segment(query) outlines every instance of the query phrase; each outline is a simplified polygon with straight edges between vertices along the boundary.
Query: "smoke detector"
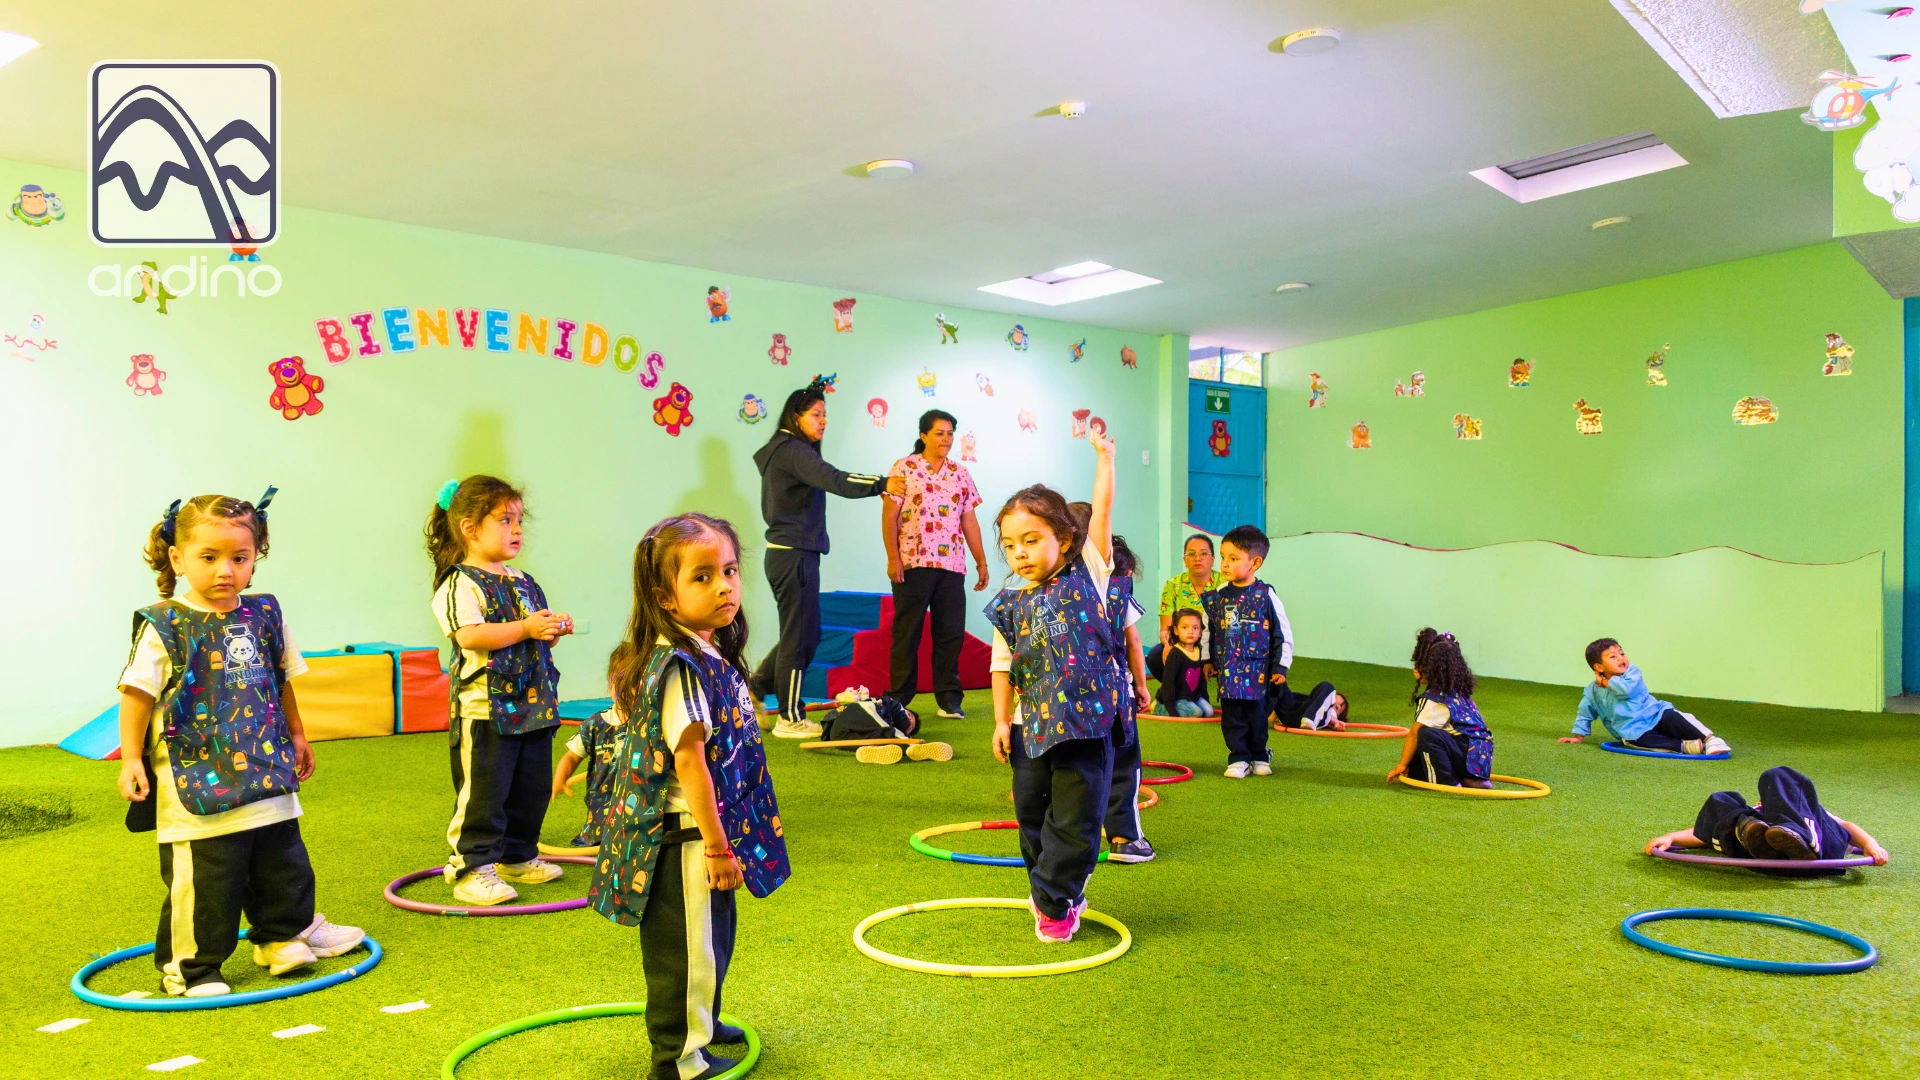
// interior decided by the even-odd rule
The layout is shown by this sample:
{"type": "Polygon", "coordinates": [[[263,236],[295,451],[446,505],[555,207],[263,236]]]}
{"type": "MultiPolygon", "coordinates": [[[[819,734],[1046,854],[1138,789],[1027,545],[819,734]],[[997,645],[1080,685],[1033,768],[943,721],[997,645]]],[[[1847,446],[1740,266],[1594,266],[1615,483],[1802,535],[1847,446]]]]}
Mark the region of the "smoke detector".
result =
{"type": "Polygon", "coordinates": [[[1630,223],[1633,219],[1629,216],[1615,216],[1601,219],[1592,223],[1589,230],[1594,231],[1630,223]]]}
{"type": "Polygon", "coordinates": [[[909,176],[914,172],[915,167],[912,161],[904,159],[876,159],[865,164],[865,171],[869,177],[882,179],[901,178],[909,176]]]}
{"type": "Polygon", "coordinates": [[[1062,103],[1058,107],[1059,115],[1067,119],[1077,119],[1084,115],[1087,106],[1085,101],[1070,101],[1062,103]]]}
{"type": "Polygon", "coordinates": [[[1296,57],[1319,55],[1333,50],[1340,43],[1342,36],[1339,30],[1329,27],[1315,27],[1292,32],[1268,44],[1270,51],[1296,57]]]}

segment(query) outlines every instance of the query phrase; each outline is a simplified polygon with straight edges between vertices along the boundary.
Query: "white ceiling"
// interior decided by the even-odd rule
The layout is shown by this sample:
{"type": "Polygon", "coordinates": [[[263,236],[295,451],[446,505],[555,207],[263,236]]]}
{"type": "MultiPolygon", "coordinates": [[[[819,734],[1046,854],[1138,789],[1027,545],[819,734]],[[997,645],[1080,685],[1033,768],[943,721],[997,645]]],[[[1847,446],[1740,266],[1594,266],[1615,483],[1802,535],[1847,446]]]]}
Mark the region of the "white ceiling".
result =
{"type": "Polygon", "coordinates": [[[1195,335],[1197,343],[1272,349],[1816,243],[1830,235],[1830,141],[1788,112],[1718,120],[1604,0],[845,0],[835,3],[253,3],[0,0],[0,28],[39,38],[43,47],[0,71],[0,156],[84,169],[86,71],[98,59],[265,58],[283,72],[285,200],[291,204],[869,293],[1195,335]],[[1692,164],[1615,185],[1520,206],[1466,175],[1469,170],[1643,129],[1655,130],[1692,164]],[[1148,289],[1048,310],[974,291],[980,285],[1093,258],[1166,280],[1148,289]],[[1346,41],[1326,56],[1295,59],[1266,51],[1272,38],[1314,24],[1340,27],[1346,41]],[[918,162],[914,178],[886,182],[848,175],[867,159],[898,156],[918,162]],[[1080,121],[1033,115],[1070,98],[1090,103],[1080,121]],[[1591,234],[1590,222],[1622,213],[1635,223],[1591,234]],[[1276,297],[1272,286],[1298,279],[1314,288],[1276,297]]]}

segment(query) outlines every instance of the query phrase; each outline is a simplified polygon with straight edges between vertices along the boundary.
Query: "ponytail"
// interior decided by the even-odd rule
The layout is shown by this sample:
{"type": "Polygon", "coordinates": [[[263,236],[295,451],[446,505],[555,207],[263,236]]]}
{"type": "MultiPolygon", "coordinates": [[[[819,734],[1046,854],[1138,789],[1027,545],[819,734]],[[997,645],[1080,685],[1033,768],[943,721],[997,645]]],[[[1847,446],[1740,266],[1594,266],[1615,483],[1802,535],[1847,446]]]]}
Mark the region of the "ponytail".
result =
{"type": "MultiPolygon", "coordinates": [[[[930,432],[937,422],[944,420],[957,429],[957,419],[951,414],[941,409],[931,409],[922,414],[918,423],[918,433],[923,436],[930,432]]],[[[912,453],[917,455],[924,453],[926,445],[923,438],[917,438],[914,444],[912,453]]]]}
{"type": "MultiPolygon", "coordinates": [[[[636,547],[633,566],[634,600],[626,636],[610,657],[608,674],[617,707],[626,717],[637,717],[642,676],[649,658],[663,636],[672,647],[694,654],[701,646],[660,603],[663,596],[672,596],[684,547],[721,538],[731,544],[736,562],[741,551],[737,533],[728,521],[697,513],[685,513],[654,524],[636,547]]],[[[730,624],[714,630],[711,641],[726,662],[744,676],[748,671],[744,654],[749,629],[743,609],[730,624]]]]}
{"type": "Polygon", "coordinates": [[[522,492],[504,480],[486,474],[474,474],[462,480],[448,480],[440,489],[423,531],[427,550],[435,565],[433,586],[436,590],[452,574],[453,570],[466,557],[466,540],[460,524],[469,521],[480,521],[504,503],[525,501],[522,492]]]}

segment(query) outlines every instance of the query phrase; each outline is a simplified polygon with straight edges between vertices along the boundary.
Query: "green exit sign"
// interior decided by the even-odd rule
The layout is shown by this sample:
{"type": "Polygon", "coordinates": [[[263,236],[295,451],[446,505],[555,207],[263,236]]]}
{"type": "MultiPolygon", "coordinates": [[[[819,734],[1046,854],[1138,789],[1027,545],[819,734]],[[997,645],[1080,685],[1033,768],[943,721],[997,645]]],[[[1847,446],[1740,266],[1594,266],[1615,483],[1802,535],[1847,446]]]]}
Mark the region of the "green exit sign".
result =
{"type": "Polygon", "coordinates": [[[1231,414],[1231,400],[1230,393],[1227,389],[1210,387],[1205,389],[1205,412],[1211,414],[1231,414]]]}

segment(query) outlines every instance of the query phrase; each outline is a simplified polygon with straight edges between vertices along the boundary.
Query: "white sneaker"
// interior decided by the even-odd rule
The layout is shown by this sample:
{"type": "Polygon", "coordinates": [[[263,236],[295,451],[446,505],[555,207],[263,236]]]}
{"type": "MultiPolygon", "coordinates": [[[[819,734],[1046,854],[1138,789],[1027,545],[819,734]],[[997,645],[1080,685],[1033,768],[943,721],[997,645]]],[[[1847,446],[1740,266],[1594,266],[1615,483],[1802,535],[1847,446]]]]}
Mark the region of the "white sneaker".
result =
{"type": "Polygon", "coordinates": [[[1709,737],[1705,740],[1704,753],[1709,754],[1730,753],[1730,746],[1721,738],[1715,735],[1709,737]]]}
{"type": "Polygon", "coordinates": [[[1251,762],[1251,773],[1255,776],[1268,776],[1272,774],[1273,770],[1269,762],[1262,761],[1251,762]]]}
{"type": "Polygon", "coordinates": [[[326,921],[324,915],[316,913],[313,924],[297,940],[304,941],[316,957],[321,958],[341,955],[358,946],[365,938],[365,933],[361,928],[332,924],[326,921]]]}
{"type": "Polygon", "coordinates": [[[1234,762],[1224,770],[1223,775],[1228,778],[1237,779],[1244,779],[1249,775],[1252,765],[1247,762],[1234,762]]]}
{"type": "Polygon", "coordinates": [[[537,884],[557,880],[563,876],[564,869],[559,865],[537,858],[525,862],[510,864],[497,864],[496,875],[503,881],[525,884],[537,884]]]}
{"type": "Polygon", "coordinates": [[[1692,756],[1702,755],[1706,752],[1704,740],[1696,739],[1682,740],[1682,754],[1692,756]]]}
{"type": "Polygon", "coordinates": [[[257,965],[268,968],[271,974],[277,976],[314,964],[318,958],[306,942],[297,938],[293,940],[253,945],[253,959],[257,965]]]}
{"type": "Polygon", "coordinates": [[[453,889],[455,898],[465,904],[472,906],[494,906],[517,898],[517,892],[499,879],[494,864],[486,864],[468,873],[457,880],[453,889]]]}
{"type": "Polygon", "coordinates": [[[822,735],[824,729],[818,724],[804,719],[794,720],[782,718],[776,722],[772,730],[773,737],[787,739],[806,739],[817,738],[822,735]]]}
{"type": "Polygon", "coordinates": [[[860,746],[855,751],[856,760],[863,763],[876,764],[894,764],[900,762],[904,755],[903,748],[896,744],[860,746]]]}
{"type": "Polygon", "coordinates": [[[184,996],[191,998],[210,997],[226,995],[232,991],[226,982],[214,981],[196,985],[188,988],[184,992],[184,996]]]}
{"type": "Polygon", "coordinates": [[[906,757],[913,761],[950,761],[953,757],[953,750],[950,744],[942,742],[928,742],[906,747],[906,757]]]}

